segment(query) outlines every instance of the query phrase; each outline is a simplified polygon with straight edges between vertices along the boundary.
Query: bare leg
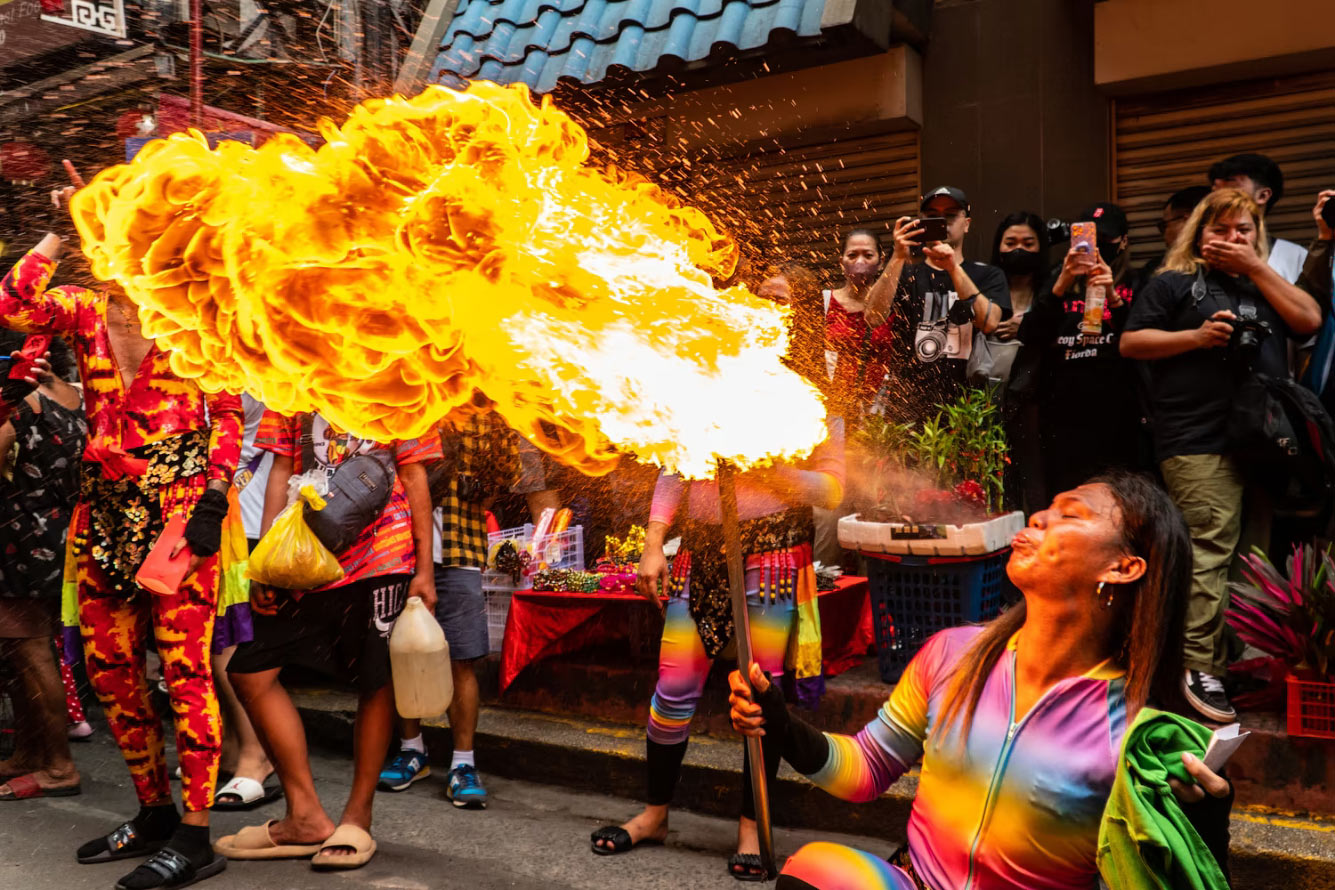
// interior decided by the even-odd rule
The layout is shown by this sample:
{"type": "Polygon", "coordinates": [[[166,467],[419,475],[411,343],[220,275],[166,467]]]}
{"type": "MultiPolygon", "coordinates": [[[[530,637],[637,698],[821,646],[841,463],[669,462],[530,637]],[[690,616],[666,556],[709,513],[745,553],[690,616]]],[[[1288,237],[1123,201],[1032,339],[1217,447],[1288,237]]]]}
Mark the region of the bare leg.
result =
{"type": "MultiPolygon", "coordinates": [[[[393,688],[387,684],[378,690],[361,694],[354,729],[354,776],[348,800],[340,820],[340,824],[352,824],[369,831],[372,819],[372,807],[380,772],[391,741],[394,725],[393,688]]],[[[321,852],[320,856],[350,855],[356,851],[349,847],[331,847],[321,852]]]]}
{"type": "Polygon", "coordinates": [[[224,752],[222,758],[223,770],[228,771],[239,777],[249,778],[262,783],[273,773],[273,768],[257,735],[228,678],[226,668],[237,648],[233,646],[214,656],[213,665],[215,685],[224,717],[224,752]]]}
{"type": "Polygon", "coordinates": [[[471,751],[474,747],[474,737],[478,721],[480,694],[475,669],[475,660],[451,662],[451,669],[454,687],[454,696],[447,711],[452,733],[454,748],[461,751],[471,751]]]}
{"type": "Polygon", "coordinates": [[[286,811],[284,818],[270,826],[270,833],[277,844],[311,844],[323,842],[333,831],[335,826],[323,809],[316,791],[308,754],[306,735],[299,714],[286,691],[278,681],[278,669],[251,674],[232,673],[229,678],[250,719],[258,738],[277,772],[285,793],[286,811]]]}
{"type": "Polygon", "coordinates": [[[413,739],[418,737],[421,733],[421,720],[412,718],[398,718],[398,726],[399,734],[401,739],[413,739]]]}
{"type": "Polygon", "coordinates": [[[14,756],[16,762],[31,764],[35,779],[42,788],[74,787],[80,783],[80,777],[71,756],[65,728],[64,688],[48,637],[8,640],[9,659],[17,680],[13,698],[23,735],[22,739],[29,747],[14,756]]]}

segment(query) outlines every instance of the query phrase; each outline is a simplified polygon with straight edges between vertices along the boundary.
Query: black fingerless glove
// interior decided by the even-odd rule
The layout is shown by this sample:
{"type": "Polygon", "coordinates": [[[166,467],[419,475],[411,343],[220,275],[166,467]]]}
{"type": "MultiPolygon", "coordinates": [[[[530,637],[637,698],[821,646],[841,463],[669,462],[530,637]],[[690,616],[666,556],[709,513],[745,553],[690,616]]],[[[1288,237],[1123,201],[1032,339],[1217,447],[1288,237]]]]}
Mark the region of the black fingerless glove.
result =
{"type": "Polygon", "coordinates": [[[966,299],[957,300],[948,310],[947,316],[949,323],[959,326],[971,322],[974,316],[974,307],[977,294],[966,299]]]}
{"type": "Polygon", "coordinates": [[[229,509],[229,502],[225,493],[211,488],[206,490],[194,509],[185,527],[184,537],[194,555],[204,558],[211,557],[219,551],[221,543],[221,527],[229,509]]]}
{"type": "Polygon", "coordinates": [[[789,712],[778,684],[771,679],[769,687],[764,693],[753,691],[753,699],[762,709],[766,733],[781,740],[783,757],[797,771],[805,775],[811,775],[821,770],[828,760],[829,742],[823,733],[789,712]]]}
{"type": "MultiPolygon", "coordinates": [[[[8,410],[12,410],[28,395],[35,389],[35,385],[23,379],[10,379],[6,378],[0,386],[0,400],[8,410]]],[[[0,370],[12,366],[12,362],[0,363],[0,370]]]]}

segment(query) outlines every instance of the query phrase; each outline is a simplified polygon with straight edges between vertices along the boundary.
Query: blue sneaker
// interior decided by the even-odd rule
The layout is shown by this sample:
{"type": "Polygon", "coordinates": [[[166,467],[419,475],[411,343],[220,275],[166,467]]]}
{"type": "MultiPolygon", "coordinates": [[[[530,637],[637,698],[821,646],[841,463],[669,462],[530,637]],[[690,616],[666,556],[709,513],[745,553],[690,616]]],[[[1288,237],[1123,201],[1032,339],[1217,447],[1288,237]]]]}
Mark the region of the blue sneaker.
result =
{"type": "Polygon", "coordinates": [[[457,808],[484,809],[487,805],[487,793],[482,784],[475,766],[469,765],[461,765],[449,771],[448,778],[447,796],[457,808]]]}
{"type": "Polygon", "coordinates": [[[425,753],[405,749],[400,751],[382,771],[379,777],[378,789],[397,792],[408,789],[413,783],[430,775],[430,769],[428,759],[425,753]]]}

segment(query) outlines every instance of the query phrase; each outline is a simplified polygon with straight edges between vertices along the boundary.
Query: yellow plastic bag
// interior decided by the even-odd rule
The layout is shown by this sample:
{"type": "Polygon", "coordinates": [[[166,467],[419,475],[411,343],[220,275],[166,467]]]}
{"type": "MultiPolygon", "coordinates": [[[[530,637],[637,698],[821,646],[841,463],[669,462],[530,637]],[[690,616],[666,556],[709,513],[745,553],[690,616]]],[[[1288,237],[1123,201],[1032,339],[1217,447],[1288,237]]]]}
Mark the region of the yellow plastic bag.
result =
{"type": "Polygon", "coordinates": [[[306,524],[303,514],[303,505],[308,504],[315,510],[323,509],[326,501],[308,484],[300,489],[300,498],[281,513],[250,555],[248,573],[252,581],[282,589],[307,590],[324,586],[344,577],[344,572],[337,559],[316,537],[306,524]]]}

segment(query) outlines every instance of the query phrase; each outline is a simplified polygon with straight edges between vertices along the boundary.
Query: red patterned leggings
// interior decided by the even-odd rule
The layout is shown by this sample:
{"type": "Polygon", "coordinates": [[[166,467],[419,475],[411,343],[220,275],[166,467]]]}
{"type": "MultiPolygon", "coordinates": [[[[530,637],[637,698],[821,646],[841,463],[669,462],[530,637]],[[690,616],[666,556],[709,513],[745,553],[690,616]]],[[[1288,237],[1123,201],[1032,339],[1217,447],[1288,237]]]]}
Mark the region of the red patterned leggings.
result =
{"type": "Polygon", "coordinates": [[[86,566],[80,571],[79,619],[90,683],[102,702],[108,722],[129,768],[141,804],[162,804],[172,801],[165,758],[162,725],[151,704],[145,675],[147,639],[151,629],[161,661],[175,721],[177,751],[182,773],[182,794],[185,811],[206,811],[212,804],[222,738],[219,708],[213,684],[210,648],[216,611],[217,558],[205,563],[170,597],[141,592],[129,598],[86,595],[86,566]]]}
{"type": "Polygon", "coordinates": [[[61,634],[55,634],[54,641],[63,685],[66,695],[67,721],[70,725],[86,722],[86,716],[78,692],[76,680],[68,660],[65,655],[61,634]]]}

